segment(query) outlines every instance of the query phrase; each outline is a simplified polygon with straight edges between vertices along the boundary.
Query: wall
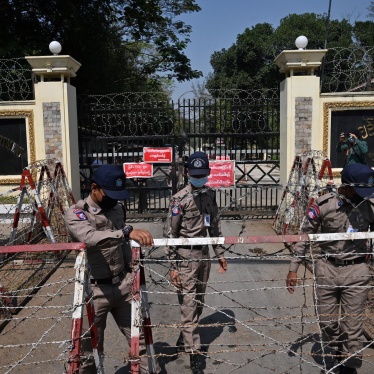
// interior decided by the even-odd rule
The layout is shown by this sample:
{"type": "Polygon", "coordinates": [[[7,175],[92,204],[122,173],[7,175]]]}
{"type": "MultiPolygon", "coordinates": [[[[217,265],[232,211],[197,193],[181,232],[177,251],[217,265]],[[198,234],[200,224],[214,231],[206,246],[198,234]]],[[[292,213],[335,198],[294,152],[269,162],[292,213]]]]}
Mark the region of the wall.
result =
{"type": "MultiPolygon", "coordinates": [[[[374,92],[320,94],[320,81],[319,77],[310,75],[302,75],[288,77],[280,84],[280,104],[281,118],[280,125],[281,129],[280,142],[280,175],[282,185],[286,186],[293,162],[296,155],[313,150],[324,151],[328,158],[335,149],[331,149],[331,113],[335,111],[361,109],[374,109],[374,92]]],[[[333,168],[334,177],[339,177],[341,169],[333,168]]]]}
{"type": "MultiPolygon", "coordinates": [[[[32,163],[36,161],[51,158],[58,158],[61,162],[63,166],[75,199],[79,199],[80,193],[79,173],[78,142],[76,96],[75,88],[68,83],[61,81],[43,81],[35,84],[35,101],[13,102],[0,102],[0,117],[21,117],[26,119],[28,150],[28,162],[32,163]]],[[[0,176],[0,193],[6,191],[19,184],[21,178],[14,176],[0,176]]]]}

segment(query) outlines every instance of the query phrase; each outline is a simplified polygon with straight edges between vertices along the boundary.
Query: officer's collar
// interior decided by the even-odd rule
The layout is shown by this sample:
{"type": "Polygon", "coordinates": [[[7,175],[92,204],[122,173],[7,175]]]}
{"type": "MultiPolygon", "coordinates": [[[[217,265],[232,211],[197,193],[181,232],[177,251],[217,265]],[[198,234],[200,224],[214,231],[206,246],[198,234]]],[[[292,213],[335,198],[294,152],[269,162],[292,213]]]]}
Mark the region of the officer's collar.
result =
{"type": "MultiPolygon", "coordinates": [[[[92,198],[90,194],[85,200],[86,203],[88,204],[89,210],[90,213],[95,215],[100,213],[102,210],[102,209],[92,198]]],[[[119,204],[116,205],[116,206],[111,209],[111,210],[115,210],[120,208],[119,204]]]]}
{"type": "Polygon", "coordinates": [[[92,198],[90,194],[85,200],[88,206],[89,211],[90,213],[95,215],[100,213],[101,211],[101,209],[95,201],[92,198]]]}

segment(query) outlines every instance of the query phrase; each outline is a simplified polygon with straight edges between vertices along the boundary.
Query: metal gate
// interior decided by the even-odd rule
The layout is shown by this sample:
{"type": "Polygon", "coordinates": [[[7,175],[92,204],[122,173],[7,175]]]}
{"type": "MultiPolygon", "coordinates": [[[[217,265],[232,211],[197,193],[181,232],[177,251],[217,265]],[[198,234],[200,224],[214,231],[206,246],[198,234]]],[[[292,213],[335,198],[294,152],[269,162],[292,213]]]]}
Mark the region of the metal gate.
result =
{"type": "Polygon", "coordinates": [[[172,147],[174,155],[172,164],[155,164],[152,179],[131,179],[126,182],[126,187],[130,193],[130,198],[126,203],[129,216],[136,215],[146,217],[166,214],[170,197],[188,182],[184,169],[185,163],[189,155],[198,149],[207,153],[210,159],[224,158],[235,160],[235,169],[236,184],[234,188],[217,190],[217,196],[220,207],[226,215],[234,215],[250,213],[275,211],[278,204],[279,192],[279,97],[278,91],[220,91],[215,93],[215,97],[206,97],[198,99],[183,99],[175,103],[156,93],[126,93],[101,96],[97,95],[82,96],[78,97],[78,118],[81,183],[82,196],[89,194],[89,180],[97,166],[104,163],[138,162],[142,160],[143,147],[172,147]]]}

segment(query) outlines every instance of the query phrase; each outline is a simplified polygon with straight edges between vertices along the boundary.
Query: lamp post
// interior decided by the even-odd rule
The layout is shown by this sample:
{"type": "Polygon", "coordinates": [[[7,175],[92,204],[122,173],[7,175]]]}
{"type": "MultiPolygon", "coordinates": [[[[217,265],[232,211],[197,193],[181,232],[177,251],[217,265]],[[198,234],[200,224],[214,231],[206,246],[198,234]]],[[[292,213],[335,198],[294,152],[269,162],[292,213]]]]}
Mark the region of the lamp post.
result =
{"type": "Polygon", "coordinates": [[[57,41],[52,41],[49,45],[49,49],[53,55],[57,55],[61,52],[62,48],[61,44],[57,41]]]}
{"type": "Polygon", "coordinates": [[[295,43],[296,47],[300,50],[304,50],[306,47],[308,43],[308,39],[304,35],[300,35],[302,36],[297,37],[295,41],[295,43]]]}

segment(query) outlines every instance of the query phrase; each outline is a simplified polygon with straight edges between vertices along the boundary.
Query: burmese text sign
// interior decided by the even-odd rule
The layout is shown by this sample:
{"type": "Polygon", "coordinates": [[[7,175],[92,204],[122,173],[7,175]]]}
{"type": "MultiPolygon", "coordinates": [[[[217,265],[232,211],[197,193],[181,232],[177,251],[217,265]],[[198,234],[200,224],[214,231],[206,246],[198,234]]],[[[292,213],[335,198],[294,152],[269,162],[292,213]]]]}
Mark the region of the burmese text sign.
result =
{"type": "Polygon", "coordinates": [[[171,163],[173,159],[172,148],[173,147],[144,147],[143,150],[143,160],[144,162],[155,163],[171,163]]]}
{"type": "Polygon", "coordinates": [[[127,178],[152,178],[153,176],[153,166],[154,165],[143,162],[139,163],[124,163],[123,165],[124,171],[125,173],[127,178]]]}
{"type": "Polygon", "coordinates": [[[216,160],[214,161],[210,161],[211,172],[209,176],[207,186],[212,187],[229,187],[235,185],[235,160],[216,160]]]}

